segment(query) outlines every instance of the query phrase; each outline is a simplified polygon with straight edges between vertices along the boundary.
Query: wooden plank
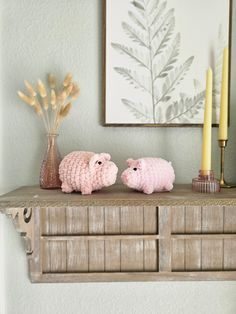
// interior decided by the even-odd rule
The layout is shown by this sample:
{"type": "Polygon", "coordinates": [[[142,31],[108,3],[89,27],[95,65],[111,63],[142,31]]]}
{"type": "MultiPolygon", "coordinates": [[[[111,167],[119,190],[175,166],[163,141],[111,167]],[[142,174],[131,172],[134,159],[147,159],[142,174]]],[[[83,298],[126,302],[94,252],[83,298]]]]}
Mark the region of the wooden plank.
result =
{"type": "Polygon", "coordinates": [[[228,239],[229,240],[224,240],[224,270],[236,270],[236,239],[232,240],[228,239]]]}
{"type": "Polygon", "coordinates": [[[186,271],[197,271],[201,270],[201,240],[198,240],[189,239],[185,240],[185,267],[186,271]]]}
{"type": "Polygon", "coordinates": [[[225,206],[224,219],[224,232],[227,233],[236,233],[236,207],[230,206],[225,206]]]}
{"type": "Polygon", "coordinates": [[[80,274],[76,273],[70,274],[44,274],[41,276],[37,276],[32,278],[32,282],[57,283],[66,283],[89,282],[143,282],[176,281],[223,281],[236,281],[236,272],[234,271],[215,272],[215,271],[208,272],[207,270],[203,272],[178,272],[162,273],[148,272],[112,273],[96,273],[80,274]]]}
{"type": "Polygon", "coordinates": [[[144,270],[148,272],[151,271],[158,271],[158,242],[156,241],[144,241],[144,270]]]}
{"type": "MultiPolygon", "coordinates": [[[[101,235],[75,236],[71,236],[67,235],[69,236],[44,236],[41,238],[46,239],[49,241],[64,241],[71,240],[69,241],[85,240],[89,241],[94,240],[98,240],[102,241],[107,240],[155,240],[159,239],[159,235],[101,235]]],[[[229,235],[225,235],[228,237],[229,237],[229,235]]],[[[232,239],[232,234],[231,237],[232,239]]]]}
{"type": "Polygon", "coordinates": [[[207,194],[193,193],[191,185],[180,185],[176,184],[170,193],[155,193],[148,195],[134,191],[122,185],[115,185],[108,188],[105,188],[98,192],[86,197],[78,193],[73,193],[69,195],[62,193],[61,190],[44,190],[36,186],[23,187],[0,197],[0,209],[4,212],[9,208],[42,207],[81,206],[152,206],[236,206],[236,197],[234,189],[222,189],[220,193],[205,195],[207,194]]]}
{"type": "Polygon", "coordinates": [[[121,207],[121,234],[143,234],[144,230],[144,211],[143,207],[135,207],[131,206],[133,207],[121,207]]]}
{"type": "Polygon", "coordinates": [[[201,207],[199,206],[188,206],[186,207],[185,222],[185,232],[188,234],[197,233],[201,233],[201,207]]]}
{"type": "Polygon", "coordinates": [[[159,238],[160,236],[159,243],[159,271],[162,272],[171,272],[171,266],[172,268],[171,261],[171,208],[169,207],[160,207],[158,208],[159,216],[159,238]]]}
{"type": "Polygon", "coordinates": [[[45,273],[49,273],[51,271],[51,267],[50,252],[50,242],[49,242],[45,240],[41,242],[42,248],[42,272],[45,273]]]}
{"type": "Polygon", "coordinates": [[[50,207],[49,209],[48,207],[49,213],[49,234],[52,235],[65,235],[66,233],[66,211],[65,207],[50,207]]]}
{"type": "Polygon", "coordinates": [[[88,242],[89,250],[89,258],[88,256],[89,262],[89,272],[104,272],[105,268],[105,241],[101,241],[93,240],[88,242]]]}
{"type": "Polygon", "coordinates": [[[104,208],[102,207],[89,207],[89,234],[103,234],[105,233],[104,216],[104,208]]]}
{"type": "Polygon", "coordinates": [[[56,242],[51,241],[49,244],[50,258],[50,271],[53,273],[61,272],[65,272],[67,271],[66,262],[67,258],[66,245],[66,241],[56,242]]]}
{"type": "Polygon", "coordinates": [[[72,235],[88,234],[89,233],[88,226],[88,208],[86,207],[79,207],[81,206],[75,207],[67,207],[66,210],[66,230],[67,234],[72,235]]]}
{"type": "Polygon", "coordinates": [[[219,271],[223,269],[223,240],[202,240],[202,270],[217,270],[219,271]]]}
{"type": "Polygon", "coordinates": [[[121,232],[121,228],[120,223],[121,219],[120,215],[121,215],[119,207],[106,207],[105,210],[105,234],[120,234],[121,232]]]}
{"type": "Polygon", "coordinates": [[[88,272],[88,241],[84,240],[81,240],[77,241],[67,241],[67,272],[88,272]]]}
{"type": "Polygon", "coordinates": [[[158,232],[158,208],[153,206],[146,206],[143,208],[144,212],[144,223],[143,221],[144,227],[144,234],[157,234],[158,232]]]}
{"type": "Polygon", "coordinates": [[[144,269],[144,248],[143,241],[139,240],[122,240],[121,243],[121,270],[122,272],[126,272],[131,271],[129,272],[139,271],[143,271],[144,269]]]}
{"type": "Polygon", "coordinates": [[[41,213],[40,217],[42,234],[45,235],[49,235],[50,233],[50,218],[49,213],[50,209],[46,207],[47,208],[42,208],[40,209],[41,213]]]}
{"type": "Polygon", "coordinates": [[[185,269],[185,240],[173,240],[172,243],[172,271],[184,271],[185,269]]]}
{"type": "Polygon", "coordinates": [[[223,226],[224,222],[223,215],[223,207],[219,206],[210,206],[208,207],[202,207],[202,233],[223,233],[223,226]]]}
{"type": "Polygon", "coordinates": [[[121,262],[120,264],[121,258],[121,241],[119,240],[108,240],[106,241],[105,242],[105,271],[110,272],[119,272],[121,269],[121,262]]]}
{"type": "Polygon", "coordinates": [[[183,239],[181,240],[188,239],[207,239],[211,240],[224,239],[236,239],[236,234],[185,234],[181,235],[180,234],[176,235],[172,235],[172,238],[175,239],[183,239]]]}
{"type": "Polygon", "coordinates": [[[171,231],[172,229],[172,234],[185,233],[185,207],[183,206],[173,206],[171,209],[171,222],[172,226],[171,231]]]}

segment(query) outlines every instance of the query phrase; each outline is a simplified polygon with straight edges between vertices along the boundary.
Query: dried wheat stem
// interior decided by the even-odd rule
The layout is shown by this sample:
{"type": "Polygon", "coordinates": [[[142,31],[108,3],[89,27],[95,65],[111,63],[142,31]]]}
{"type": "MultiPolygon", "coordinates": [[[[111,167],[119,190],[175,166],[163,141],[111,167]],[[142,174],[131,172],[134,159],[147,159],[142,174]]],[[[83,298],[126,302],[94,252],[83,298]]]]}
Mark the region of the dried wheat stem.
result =
{"type": "Polygon", "coordinates": [[[56,79],[54,75],[50,74],[48,76],[48,82],[49,86],[51,89],[55,89],[56,87],[56,79]]]}
{"type": "Polygon", "coordinates": [[[73,77],[71,73],[68,73],[65,78],[63,84],[64,87],[67,87],[72,81],[73,77]]]}
{"type": "Polygon", "coordinates": [[[34,106],[35,105],[35,101],[34,98],[28,96],[23,93],[24,92],[19,91],[17,92],[19,97],[27,104],[31,106],[34,106]]]}
{"type": "Polygon", "coordinates": [[[41,114],[42,119],[47,132],[49,133],[50,127],[45,118],[45,115],[43,111],[42,106],[36,97],[35,96],[35,101],[36,107],[39,109],[37,109],[41,114]]]}
{"type": "Polygon", "coordinates": [[[26,80],[24,82],[27,89],[31,97],[35,97],[37,94],[31,84],[26,80]]]}

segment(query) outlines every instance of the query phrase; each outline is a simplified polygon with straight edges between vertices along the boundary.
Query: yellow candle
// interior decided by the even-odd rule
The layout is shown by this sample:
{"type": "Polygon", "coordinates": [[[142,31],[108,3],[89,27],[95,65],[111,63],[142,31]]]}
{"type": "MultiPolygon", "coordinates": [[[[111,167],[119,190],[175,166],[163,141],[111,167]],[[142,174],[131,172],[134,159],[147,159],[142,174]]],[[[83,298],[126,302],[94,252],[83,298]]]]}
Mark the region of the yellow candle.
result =
{"type": "Polygon", "coordinates": [[[203,138],[202,149],[202,158],[201,169],[202,171],[206,171],[211,170],[211,147],[212,127],[212,98],[213,78],[212,70],[210,67],[207,72],[206,93],[205,105],[204,116],[203,138]]]}
{"type": "Polygon", "coordinates": [[[220,115],[219,134],[219,140],[227,140],[228,138],[228,88],[229,68],[229,49],[225,47],[224,52],[223,61],[222,80],[221,98],[220,115]]]}

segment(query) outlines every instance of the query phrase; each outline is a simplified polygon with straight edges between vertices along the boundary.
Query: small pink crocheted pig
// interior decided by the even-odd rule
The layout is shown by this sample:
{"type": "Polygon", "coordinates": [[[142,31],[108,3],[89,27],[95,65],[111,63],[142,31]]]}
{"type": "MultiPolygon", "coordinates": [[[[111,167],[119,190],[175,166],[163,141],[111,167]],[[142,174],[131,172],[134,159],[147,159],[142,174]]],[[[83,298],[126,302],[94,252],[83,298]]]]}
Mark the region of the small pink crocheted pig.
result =
{"type": "Polygon", "coordinates": [[[102,189],[103,187],[107,187],[114,184],[116,180],[118,169],[116,165],[111,160],[110,162],[111,156],[105,153],[97,154],[92,152],[76,151],[67,155],[62,161],[59,167],[60,180],[62,181],[61,190],[66,193],[70,193],[73,191],[81,191],[82,194],[91,194],[93,191],[102,189]]]}
{"type": "Polygon", "coordinates": [[[158,192],[169,191],[173,189],[173,184],[175,179],[175,175],[174,170],[170,162],[160,158],[142,158],[137,160],[129,159],[127,161],[129,167],[122,173],[121,178],[123,183],[129,187],[145,193],[146,194],[151,194],[154,192],[158,192]]]}

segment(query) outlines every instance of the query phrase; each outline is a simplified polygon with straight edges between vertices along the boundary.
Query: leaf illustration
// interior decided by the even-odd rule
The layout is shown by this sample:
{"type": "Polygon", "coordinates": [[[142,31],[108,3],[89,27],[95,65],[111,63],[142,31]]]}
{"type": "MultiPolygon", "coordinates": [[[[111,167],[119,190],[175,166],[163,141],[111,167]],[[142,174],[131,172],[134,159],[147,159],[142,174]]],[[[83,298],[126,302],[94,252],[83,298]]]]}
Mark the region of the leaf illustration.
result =
{"type": "Polygon", "coordinates": [[[147,112],[145,107],[142,103],[136,104],[133,102],[126,99],[122,99],[123,104],[127,106],[127,107],[134,115],[138,120],[145,121],[150,120],[150,118],[147,112]]]}
{"type": "Polygon", "coordinates": [[[149,0],[147,3],[146,8],[148,16],[151,16],[152,14],[155,10],[159,10],[158,6],[160,2],[160,0],[149,0]]]}
{"type": "Polygon", "coordinates": [[[163,115],[162,108],[160,107],[156,107],[155,111],[156,123],[163,123],[163,115]]]}
{"type": "Polygon", "coordinates": [[[139,43],[140,45],[149,49],[147,40],[146,36],[142,34],[142,33],[137,30],[136,30],[130,26],[130,25],[123,21],[122,26],[124,30],[133,41],[139,43]]]}
{"type": "Polygon", "coordinates": [[[138,11],[142,17],[145,17],[144,7],[143,5],[143,1],[141,4],[140,1],[135,0],[131,2],[132,4],[138,11]]]}
{"type": "Polygon", "coordinates": [[[146,31],[147,29],[145,25],[145,22],[143,21],[132,12],[130,11],[129,10],[128,14],[132,21],[143,30],[146,31]]]}
{"type": "Polygon", "coordinates": [[[123,21],[121,24],[123,30],[129,37],[131,45],[127,46],[120,43],[111,43],[112,47],[119,53],[133,61],[129,69],[121,65],[113,68],[115,71],[134,88],[145,94],[145,99],[149,100],[144,103],[132,101],[124,98],[121,99],[122,104],[126,106],[136,119],[145,122],[161,123],[175,121],[182,121],[187,122],[201,110],[202,106],[201,98],[202,94],[198,94],[194,97],[189,97],[180,91],[180,100],[170,104],[172,94],[184,79],[192,64],[194,57],[189,57],[183,65],[178,64],[179,59],[181,35],[175,32],[175,23],[174,8],[168,8],[168,2],[163,0],[132,0],[130,9],[128,12],[129,22],[123,21]]]}
{"type": "Polygon", "coordinates": [[[171,22],[174,24],[175,24],[175,20],[174,22],[171,20],[175,19],[174,16],[174,9],[172,9],[167,12],[167,13],[163,18],[159,20],[159,23],[153,25],[155,26],[152,29],[152,33],[151,40],[153,41],[157,36],[159,37],[161,36],[163,31],[165,32],[171,22]]]}
{"type": "Polygon", "coordinates": [[[141,51],[136,49],[130,48],[120,44],[112,43],[112,47],[121,53],[124,54],[128,55],[131,59],[135,60],[138,64],[148,69],[149,69],[149,65],[147,56],[143,55],[141,51]],[[145,58],[147,60],[142,60],[145,58]]]}
{"type": "Polygon", "coordinates": [[[141,81],[137,72],[136,71],[132,71],[128,69],[119,67],[114,67],[115,71],[121,75],[128,81],[133,85],[136,87],[134,88],[140,88],[145,91],[149,93],[151,93],[150,89],[147,85],[147,83],[145,87],[145,83],[143,79],[141,83],[141,81]]]}
{"type": "Polygon", "coordinates": [[[167,44],[170,39],[174,29],[175,25],[175,19],[173,16],[170,21],[167,24],[166,22],[166,26],[160,34],[158,37],[157,35],[155,41],[153,41],[153,45],[154,49],[153,54],[153,58],[154,60],[156,56],[161,53],[163,49],[167,46],[167,44]]]}
{"type": "Polygon", "coordinates": [[[166,96],[175,89],[175,88],[183,79],[186,73],[189,69],[193,61],[194,57],[190,57],[183,65],[176,69],[172,71],[168,77],[167,77],[163,86],[161,98],[157,101],[157,105],[159,102],[166,101],[166,96]]]}
{"type": "MultiPolygon", "coordinates": [[[[164,19],[162,15],[166,8],[167,4],[166,0],[165,2],[161,3],[160,7],[153,11],[150,23],[150,26],[151,28],[156,26],[154,25],[157,23],[163,22],[164,19]]],[[[155,32],[156,32],[155,28],[154,28],[155,32]]]]}
{"type": "Polygon", "coordinates": [[[186,118],[189,122],[196,114],[198,114],[200,109],[202,109],[205,97],[205,90],[194,97],[193,98],[185,97],[181,97],[180,102],[176,101],[166,109],[166,119],[165,123],[171,123],[175,120],[178,120],[186,123],[186,118]]]}
{"type": "Polygon", "coordinates": [[[224,36],[222,26],[222,24],[220,24],[218,34],[217,48],[214,60],[214,68],[213,75],[214,73],[213,81],[214,79],[213,99],[213,108],[219,108],[220,105],[221,89],[222,76],[223,54],[224,49],[227,45],[227,40],[224,36]]]}
{"type": "Polygon", "coordinates": [[[174,63],[176,63],[178,58],[179,53],[180,39],[180,34],[178,33],[173,42],[169,50],[163,57],[162,55],[160,62],[154,66],[154,83],[159,77],[159,79],[164,78],[168,75],[168,72],[172,70],[174,67],[174,63]]]}

